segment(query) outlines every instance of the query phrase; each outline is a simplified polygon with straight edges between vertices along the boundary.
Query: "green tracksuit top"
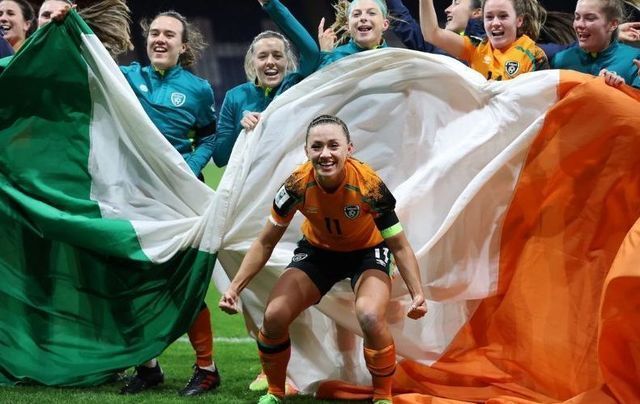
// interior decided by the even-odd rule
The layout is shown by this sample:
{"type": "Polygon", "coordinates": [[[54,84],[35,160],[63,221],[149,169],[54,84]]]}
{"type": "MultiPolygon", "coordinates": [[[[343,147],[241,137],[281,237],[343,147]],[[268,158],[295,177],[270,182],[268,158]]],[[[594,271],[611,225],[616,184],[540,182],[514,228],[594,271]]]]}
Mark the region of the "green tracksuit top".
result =
{"type": "Polygon", "coordinates": [[[177,65],[163,72],[158,71],[151,66],[142,67],[139,63],[135,62],[128,66],[121,66],[120,68],[147,114],[159,130],[183,157],[195,175],[199,176],[204,167],[210,159],[213,154],[216,120],[213,91],[209,83],[177,65]]]}
{"type": "Polygon", "coordinates": [[[640,49],[632,47],[615,40],[604,51],[597,53],[593,53],[587,52],[577,46],[568,49],[557,53],[551,61],[551,67],[558,69],[569,69],[597,76],[599,75],[600,70],[605,69],[612,71],[623,77],[626,83],[640,89],[640,80],[638,76],[638,69],[633,62],[633,59],[640,59],[640,49]]]}

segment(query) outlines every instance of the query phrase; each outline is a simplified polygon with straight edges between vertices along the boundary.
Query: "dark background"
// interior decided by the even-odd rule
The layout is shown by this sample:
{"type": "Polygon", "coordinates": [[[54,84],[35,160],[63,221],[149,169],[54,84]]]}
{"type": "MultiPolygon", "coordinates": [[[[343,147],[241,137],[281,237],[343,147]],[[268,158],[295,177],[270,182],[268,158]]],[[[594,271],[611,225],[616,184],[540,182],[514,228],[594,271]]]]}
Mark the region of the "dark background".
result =
{"type": "MultiPolygon", "coordinates": [[[[193,69],[194,73],[209,80],[213,86],[218,110],[225,92],[230,88],[246,81],[243,66],[244,55],[253,37],[265,29],[276,29],[256,0],[129,0],[128,4],[132,12],[132,39],[136,49],[119,58],[118,63],[127,64],[133,61],[139,61],[144,64],[148,63],[144,42],[138,23],[144,17],[152,18],[159,12],[173,9],[185,15],[191,22],[195,23],[205,36],[209,45],[199,62],[193,69]]],[[[325,16],[328,26],[333,20],[332,0],[281,0],[307,29],[315,39],[317,32],[317,26],[321,18],[325,16]]],[[[549,10],[573,12],[575,1],[547,0],[540,2],[549,10]]],[[[452,0],[434,0],[441,22],[445,19],[444,10],[452,0]]],[[[418,15],[418,0],[404,0],[404,4],[410,9],[415,19],[418,15]]],[[[403,46],[389,30],[385,36],[390,45],[403,46]]],[[[76,0],[80,9],[84,4],[89,4],[92,0],[76,0]]],[[[43,1],[31,0],[36,9],[43,1]]]]}

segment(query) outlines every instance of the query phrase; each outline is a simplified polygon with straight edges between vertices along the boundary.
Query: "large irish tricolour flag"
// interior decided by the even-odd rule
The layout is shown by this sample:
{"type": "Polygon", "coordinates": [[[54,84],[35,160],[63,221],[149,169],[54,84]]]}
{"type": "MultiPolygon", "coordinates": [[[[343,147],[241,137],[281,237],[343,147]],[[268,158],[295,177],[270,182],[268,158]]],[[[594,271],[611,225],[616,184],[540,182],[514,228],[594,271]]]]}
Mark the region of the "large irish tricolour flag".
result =
{"type": "MultiPolygon", "coordinates": [[[[240,136],[216,194],[200,184],[145,116],[114,64],[74,14],[65,23],[40,31],[0,77],[0,89],[11,88],[0,102],[1,238],[0,372],[7,381],[31,379],[48,384],[91,384],[115,369],[150,358],[185,330],[202,298],[215,252],[225,271],[214,273],[219,288],[224,288],[268,216],[273,195],[287,175],[303,161],[304,127],[318,113],[336,114],[350,124],[357,157],[373,165],[396,195],[398,213],[419,261],[430,313],[418,322],[405,318],[409,297],[400,277],[395,280],[388,316],[400,356],[394,383],[396,403],[498,402],[635,402],[640,400],[640,255],[638,246],[640,207],[640,96],[633,88],[612,89],[596,78],[575,73],[547,71],[525,74],[509,82],[489,82],[453,59],[398,49],[375,50],[344,59],[318,72],[273,101],[256,130],[240,136]],[[57,380],[46,379],[32,362],[33,358],[59,368],[57,380]],[[85,368],[75,373],[77,365],[97,370],[89,378],[85,368]]],[[[302,391],[326,397],[368,397],[368,375],[361,358],[361,337],[356,337],[355,349],[336,342],[336,326],[359,334],[348,283],[340,283],[316,306],[305,312],[291,327],[293,350],[289,375],[302,391]],[[342,363],[354,363],[347,372],[342,363]]],[[[268,292],[290,259],[302,219],[297,216],[266,266],[242,295],[243,311],[251,330],[260,326],[268,292]]]]}
{"type": "Polygon", "coordinates": [[[205,237],[207,211],[215,208],[213,192],[194,177],[178,153],[163,138],[145,114],[121,73],[102,45],[74,11],[63,25],[51,24],[37,32],[0,75],[0,285],[0,382],[31,381],[48,384],[81,385],[104,381],[114,369],[125,368],[158,354],[172,341],[181,336],[196,315],[205,295],[218,248],[207,248],[210,237],[205,237]]]}

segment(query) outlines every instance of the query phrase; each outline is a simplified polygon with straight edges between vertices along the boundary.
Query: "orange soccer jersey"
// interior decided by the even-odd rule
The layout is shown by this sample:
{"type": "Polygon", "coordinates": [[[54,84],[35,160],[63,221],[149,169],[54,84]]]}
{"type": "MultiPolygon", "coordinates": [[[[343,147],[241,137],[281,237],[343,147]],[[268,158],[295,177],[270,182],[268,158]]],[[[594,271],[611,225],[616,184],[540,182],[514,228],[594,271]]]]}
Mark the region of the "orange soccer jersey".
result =
{"type": "Polygon", "coordinates": [[[327,194],[316,182],[311,162],[306,163],[295,170],[280,189],[274,199],[271,216],[276,225],[287,225],[298,209],[306,218],[301,229],[308,242],[317,247],[335,251],[352,251],[372,247],[383,241],[383,236],[388,237],[398,233],[401,228],[394,211],[395,199],[386,186],[370,166],[353,158],[347,158],[345,165],[346,175],[344,181],[336,191],[327,194]]]}
{"type": "Polygon", "coordinates": [[[522,35],[513,44],[503,51],[493,48],[490,42],[486,39],[476,46],[472,42],[469,38],[464,37],[464,49],[461,59],[467,62],[471,68],[479,72],[485,77],[490,80],[506,80],[515,78],[519,74],[532,71],[547,69],[549,68],[549,63],[544,51],[537,46],[535,42],[526,35],[522,35]]]}

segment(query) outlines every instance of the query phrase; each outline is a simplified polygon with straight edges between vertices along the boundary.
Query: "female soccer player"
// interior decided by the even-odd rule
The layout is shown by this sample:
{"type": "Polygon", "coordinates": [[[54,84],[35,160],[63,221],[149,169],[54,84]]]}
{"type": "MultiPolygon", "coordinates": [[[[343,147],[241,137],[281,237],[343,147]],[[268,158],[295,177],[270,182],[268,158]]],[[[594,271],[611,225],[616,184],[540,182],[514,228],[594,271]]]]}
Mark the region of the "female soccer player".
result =
{"type": "Polygon", "coordinates": [[[522,73],[548,68],[549,64],[546,55],[534,42],[538,36],[542,25],[541,20],[545,10],[538,4],[537,0],[486,0],[482,5],[482,11],[487,38],[476,47],[468,38],[438,27],[436,14],[432,0],[420,0],[420,23],[425,40],[443,49],[451,55],[468,63],[470,67],[479,72],[488,79],[497,80],[504,80],[511,79],[522,73]]]}
{"type": "Polygon", "coordinates": [[[626,83],[640,88],[640,79],[638,75],[638,66],[634,63],[634,59],[640,59],[640,50],[634,47],[620,43],[618,39],[619,24],[623,22],[625,12],[623,0],[578,0],[575,11],[573,25],[579,46],[568,49],[555,55],[551,64],[553,68],[570,69],[585,73],[604,76],[607,83],[616,87],[626,83]]]}
{"type": "Polygon", "coordinates": [[[374,403],[391,403],[391,378],[395,370],[396,360],[393,338],[384,319],[390,296],[390,253],[394,255],[399,270],[412,297],[412,302],[407,314],[412,320],[425,316],[427,309],[421,286],[418,263],[395,213],[395,199],[374,170],[364,163],[352,158],[353,147],[346,124],[335,116],[321,115],[313,120],[307,128],[305,150],[309,161],[295,170],[276,194],[269,221],[250,248],[230,286],[220,299],[219,308],[230,314],[236,313],[239,294],[266,263],[296,211],[302,212],[306,218],[302,226],[303,237],[299,242],[291,262],[272,290],[265,310],[263,323],[258,336],[258,350],[269,385],[268,393],[260,398],[259,404],[280,403],[284,395],[286,369],[290,355],[289,325],[305,309],[319,302],[335,283],[349,277],[355,294],[355,311],[364,336],[364,358],[373,380],[374,403]]]}
{"type": "Polygon", "coordinates": [[[278,0],[258,0],[261,5],[286,36],[274,31],[263,31],[254,38],[246,53],[244,68],[248,81],[227,91],[220,111],[213,155],[214,163],[221,168],[227,164],[235,142],[242,129],[252,130],[258,122],[262,113],[273,100],[277,96],[315,71],[319,58],[318,47],[304,27],[294,18],[286,7],[278,0]],[[289,41],[293,43],[300,53],[300,64],[299,69],[289,41]]]}

